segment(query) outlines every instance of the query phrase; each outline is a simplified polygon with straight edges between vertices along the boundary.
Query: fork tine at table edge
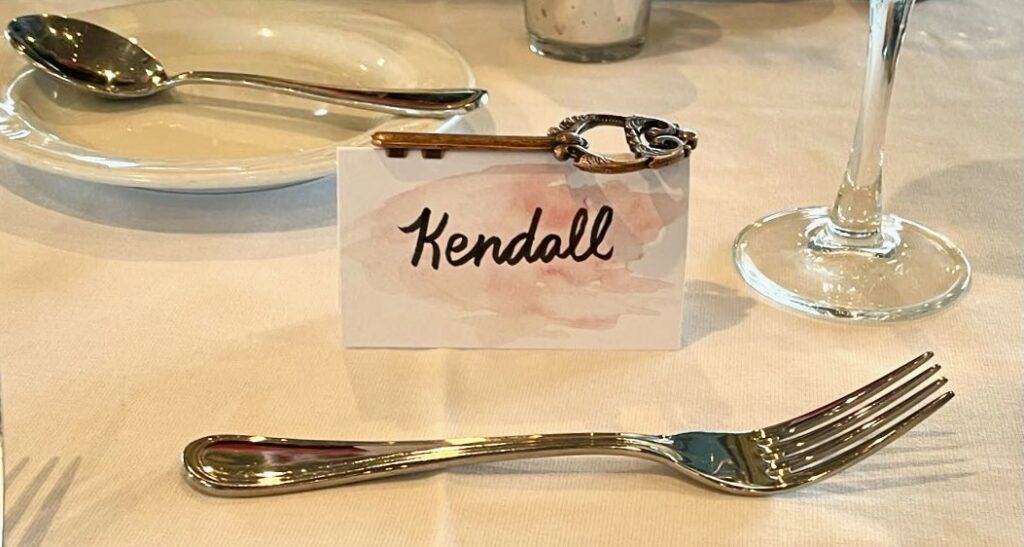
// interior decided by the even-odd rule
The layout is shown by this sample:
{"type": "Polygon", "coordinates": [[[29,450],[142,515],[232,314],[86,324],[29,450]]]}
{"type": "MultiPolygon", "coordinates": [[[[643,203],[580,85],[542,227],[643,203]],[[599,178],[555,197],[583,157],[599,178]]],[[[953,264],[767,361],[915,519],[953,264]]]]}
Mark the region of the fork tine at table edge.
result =
{"type": "Polygon", "coordinates": [[[795,435],[782,437],[770,446],[775,450],[791,454],[803,450],[848,431],[865,422],[868,418],[888,409],[901,398],[942,369],[940,365],[933,365],[905,382],[888,390],[884,393],[863,405],[858,407],[815,429],[795,435]]]}
{"type": "Polygon", "coordinates": [[[791,436],[814,428],[828,421],[831,417],[852,407],[869,398],[894,382],[904,377],[925,363],[933,357],[933,352],[927,351],[882,377],[823,406],[809,412],[799,417],[770,426],[761,430],[769,437],[791,436]]]}
{"type": "Polygon", "coordinates": [[[951,400],[954,396],[954,392],[950,391],[942,394],[896,424],[888,428],[869,439],[861,442],[851,449],[839,455],[806,468],[783,475],[783,479],[788,483],[789,488],[811,484],[829,477],[865,459],[886,446],[913,428],[951,400]]]}
{"type": "Polygon", "coordinates": [[[944,386],[947,382],[947,378],[940,378],[915,392],[876,417],[856,427],[845,430],[841,434],[834,436],[823,442],[792,454],[784,454],[782,458],[777,460],[777,464],[792,468],[803,466],[819,461],[826,456],[839,452],[845,447],[849,447],[854,442],[878,430],[886,424],[903,415],[944,386]]]}

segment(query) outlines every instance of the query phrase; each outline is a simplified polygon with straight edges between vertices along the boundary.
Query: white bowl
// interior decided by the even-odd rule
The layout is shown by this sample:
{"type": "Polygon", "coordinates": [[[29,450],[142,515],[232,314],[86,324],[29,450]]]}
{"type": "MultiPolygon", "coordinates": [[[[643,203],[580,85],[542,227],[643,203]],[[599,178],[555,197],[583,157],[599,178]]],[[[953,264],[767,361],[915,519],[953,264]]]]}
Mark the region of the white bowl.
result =
{"type": "MultiPolygon", "coordinates": [[[[186,86],[145,99],[120,101],[98,98],[69,87],[31,68],[11,49],[0,60],[0,154],[21,164],[63,175],[101,183],[177,191],[233,191],[278,186],[318,178],[334,172],[336,146],[368,145],[371,133],[378,130],[438,131],[453,120],[396,117],[266,92],[219,86],[186,86]]],[[[263,74],[339,86],[369,88],[458,88],[474,86],[473,74],[463,58],[445,43],[396,21],[352,9],[321,3],[280,0],[248,0],[225,2],[178,0],[117,7],[73,15],[134,38],[157,57],[171,74],[189,70],[218,70],[263,74]]]]}

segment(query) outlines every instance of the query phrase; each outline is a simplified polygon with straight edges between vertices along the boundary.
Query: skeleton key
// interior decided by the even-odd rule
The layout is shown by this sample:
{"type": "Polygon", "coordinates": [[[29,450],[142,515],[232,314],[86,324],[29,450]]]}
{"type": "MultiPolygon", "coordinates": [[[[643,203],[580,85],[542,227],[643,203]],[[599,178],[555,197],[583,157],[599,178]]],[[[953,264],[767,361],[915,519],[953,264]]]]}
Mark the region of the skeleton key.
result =
{"type": "Polygon", "coordinates": [[[372,137],[373,145],[384,148],[388,157],[405,157],[410,149],[420,150],[424,158],[441,158],[446,150],[513,151],[548,151],[561,161],[572,160],[575,166],[586,172],[610,174],[633,172],[648,168],[655,169],[688,157],[697,144],[697,135],[693,131],[681,128],[676,124],[661,119],[639,116],[622,116],[603,114],[585,114],[567,118],[549,130],[547,136],[509,136],[396,132],[377,132],[372,137]],[[582,133],[597,126],[613,126],[623,128],[627,144],[633,155],[632,159],[613,158],[590,151],[582,133]]]}

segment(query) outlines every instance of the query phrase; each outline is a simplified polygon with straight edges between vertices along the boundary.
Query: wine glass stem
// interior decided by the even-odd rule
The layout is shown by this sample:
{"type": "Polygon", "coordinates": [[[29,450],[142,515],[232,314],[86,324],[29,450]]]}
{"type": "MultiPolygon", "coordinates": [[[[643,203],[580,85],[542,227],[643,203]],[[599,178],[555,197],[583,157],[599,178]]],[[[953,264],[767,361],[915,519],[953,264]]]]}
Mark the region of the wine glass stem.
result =
{"type": "Polygon", "coordinates": [[[856,130],[846,170],[834,204],[830,211],[830,220],[825,231],[832,247],[891,248],[895,242],[890,239],[896,235],[882,233],[881,191],[882,161],[888,111],[892,92],[898,55],[914,0],[870,0],[869,16],[870,26],[865,80],[856,130]]]}

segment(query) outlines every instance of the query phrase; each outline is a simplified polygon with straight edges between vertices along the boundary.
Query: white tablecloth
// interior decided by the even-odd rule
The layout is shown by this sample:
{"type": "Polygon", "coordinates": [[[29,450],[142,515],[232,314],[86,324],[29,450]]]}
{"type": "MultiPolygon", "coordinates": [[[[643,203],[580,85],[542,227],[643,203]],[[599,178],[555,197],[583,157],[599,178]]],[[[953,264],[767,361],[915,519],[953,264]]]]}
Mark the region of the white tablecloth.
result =
{"type": "MultiPolygon", "coordinates": [[[[757,300],[734,273],[728,256],[732,238],[747,222],[778,209],[832,200],[853,129],[865,40],[865,1],[669,2],[657,4],[648,48],[638,59],[605,66],[572,65],[532,56],[526,48],[519,1],[404,1],[369,3],[367,8],[439,34],[465,54],[493,101],[465,122],[470,130],[535,133],[569,113],[636,111],[683,121],[702,133],[693,161],[692,225],[682,352],[342,351],[338,334],[333,181],[241,196],[174,196],[79,183],[0,161],[0,362],[3,368],[7,477],[7,540],[15,545],[292,545],[691,544],[1007,545],[1024,538],[1022,361],[1024,292],[1024,3],[977,0],[929,0],[916,8],[901,63],[887,150],[885,201],[892,210],[941,230],[962,245],[975,265],[974,287],[956,307],[924,321],[870,328],[821,323],[786,313],[757,300]],[[958,396],[946,409],[871,460],[820,486],[784,496],[755,499],[727,496],[698,488],[651,463],[610,458],[567,458],[478,466],[429,476],[264,499],[215,499],[193,492],[180,477],[178,451],[197,435],[227,432],[314,438],[391,439],[595,430],[670,432],[695,428],[744,429],[789,417],[853,388],[927,349],[935,349],[958,396]]],[[[111,5],[103,0],[19,1],[0,5],[0,16],[111,5]]]]}

